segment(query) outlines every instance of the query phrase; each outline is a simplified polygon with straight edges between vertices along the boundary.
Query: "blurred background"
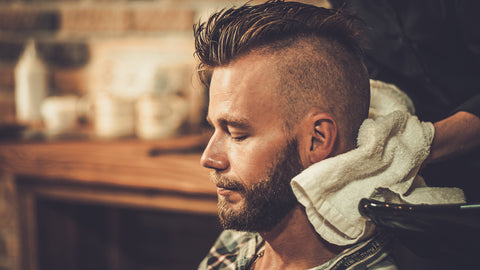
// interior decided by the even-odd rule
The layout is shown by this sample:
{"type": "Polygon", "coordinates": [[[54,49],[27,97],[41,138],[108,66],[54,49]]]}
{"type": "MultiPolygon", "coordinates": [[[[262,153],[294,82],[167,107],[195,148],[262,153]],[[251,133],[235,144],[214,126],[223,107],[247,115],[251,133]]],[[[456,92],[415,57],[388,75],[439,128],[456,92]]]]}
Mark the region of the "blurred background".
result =
{"type": "MultiPolygon", "coordinates": [[[[246,1],[226,0],[104,0],[100,1],[86,0],[1,0],[0,5],[0,122],[4,137],[11,135],[15,137],[21,129],[25,137],[39,136],[38,131],[46,137],[91,136],[99,138],[111,138],[135,136],[144,139],[154,139],[196,132],[204,118],[205,102],[205,91],[194,77],[194,66],[192,24],[213,11],[227,6],[238,5],[246,1]],[[25,132],[25,126],[29,127],[29,132],[25,132]]],[[[325,6],[326,1],[303,1],[325,6]]]]}
{"type": "MultiPolygon", "coordinates": [[[[216,10],[247,2],[231,0],[0,0],[0,270],[36,269],[195,269],[220,232],[216,218],[216,193],[208,178],[208,173],[199,166],[200,153],[208,138],[203,127],[206,109],[206,91],[195,77],[194,67],[192,25],[216,10]]],[[[326,1],[311,0],[306,2],[321,6],[330,6],[326,1]]]]}

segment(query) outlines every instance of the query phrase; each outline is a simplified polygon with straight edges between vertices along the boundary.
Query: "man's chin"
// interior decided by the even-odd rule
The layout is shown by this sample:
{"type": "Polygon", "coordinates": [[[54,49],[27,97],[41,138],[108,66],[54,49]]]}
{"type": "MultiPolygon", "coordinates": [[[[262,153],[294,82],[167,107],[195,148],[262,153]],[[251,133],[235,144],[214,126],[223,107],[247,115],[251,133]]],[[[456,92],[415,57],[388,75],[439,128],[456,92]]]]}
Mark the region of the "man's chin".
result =
{"type": "Polygon", "coordinates": [[[230,203],[219,197],[218,206],[218,215],[220,223],[224,229],[251,232],[267,232],[273,229],[293,208],[294,204],[286,204],[278,208],[259,208],[247,207],[245,200],[234,204],[230,203]]]}
{"type": "Polygon", "coordinates": [[[248,226],[245,222],[246,218],[245,217],[245,211],[243,203],[239,202],[233,203],[219,196],[218,207],[218,214],[219,220],[221,224],[224,229],[228,229],[242,231],[249,231],[248,226]]]}
{"type": "Polygon", "coordinates": [[[244,208],[244,201],[242,197],[240,196],[236,196],[237,194],[236,195],[230,196],[225,196],[219,195],[218,198],[218,209],[219,213],[228,213],[228,215],[237,215],[241,214],[244,208]]]}

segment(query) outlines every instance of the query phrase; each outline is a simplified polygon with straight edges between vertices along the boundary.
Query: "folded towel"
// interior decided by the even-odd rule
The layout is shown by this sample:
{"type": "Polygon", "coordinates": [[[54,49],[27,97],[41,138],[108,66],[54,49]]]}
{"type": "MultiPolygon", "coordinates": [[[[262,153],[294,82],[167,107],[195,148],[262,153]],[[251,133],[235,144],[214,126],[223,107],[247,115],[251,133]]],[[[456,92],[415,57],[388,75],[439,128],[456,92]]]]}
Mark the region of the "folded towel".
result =
{"type": "Polygon", "coordinates": [[[455,188],[428,188],[422,178],[417,175],[421,165],[428,155],[434,132],[433,123],[421,122],[415,115],[411,100],[401,91],[393,85],[371,80],[371,103],[369,119],[365,120],[359,131],[356,149],[324,160],[312,165],[291,180],[292,188],[299,202],[305,207],[307,216],[317,232],[326,240],[337,245],[347,245],[355,243],[373,233],[374,225],[362,217],[358,211],[359,201],[363,198],[373,198],[389,202],[423,204],[465,203],[465,199],[462,191],[455,188]]]}
{"type": "Polygon", "coordinates": [[[369,118],[374,119],[379,116],[386,115],[394,111],[402,111],[407,112],[414,116],[415,112],[413,103],[409,97],[402,91],[395,86],[394,85],[375,80],[370,80],[371,96],[369,112],[369,118]]]}

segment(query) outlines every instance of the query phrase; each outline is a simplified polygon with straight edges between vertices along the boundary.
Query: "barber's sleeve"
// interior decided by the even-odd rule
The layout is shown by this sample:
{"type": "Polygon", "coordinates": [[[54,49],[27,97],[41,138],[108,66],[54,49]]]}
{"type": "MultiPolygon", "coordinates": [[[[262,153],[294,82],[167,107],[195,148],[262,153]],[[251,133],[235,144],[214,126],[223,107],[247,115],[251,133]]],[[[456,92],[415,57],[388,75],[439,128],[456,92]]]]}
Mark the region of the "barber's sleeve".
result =
{"type": "Polygon", "coordinates": [[[454,112],[455,113],[461,111],[465,111],[473,114],[480,118],[480,94],[479,94],[468,100],[458,107],[457,108],[454,112]]]}

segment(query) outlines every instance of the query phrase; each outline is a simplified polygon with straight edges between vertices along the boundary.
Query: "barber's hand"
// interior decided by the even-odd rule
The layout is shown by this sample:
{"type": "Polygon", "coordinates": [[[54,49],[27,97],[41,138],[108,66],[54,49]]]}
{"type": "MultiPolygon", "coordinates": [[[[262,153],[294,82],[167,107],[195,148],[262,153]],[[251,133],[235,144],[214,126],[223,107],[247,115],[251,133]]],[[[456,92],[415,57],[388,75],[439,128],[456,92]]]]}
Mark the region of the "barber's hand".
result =
{"type": "Polygon", "coordinates": [[[473,114],[461,111],[441,121],[434,123],[435,133],[431,148],[431,153],[424,163],[432,163],[454,157],[471,151],[480,146],[480,118],[473,114]]]}

